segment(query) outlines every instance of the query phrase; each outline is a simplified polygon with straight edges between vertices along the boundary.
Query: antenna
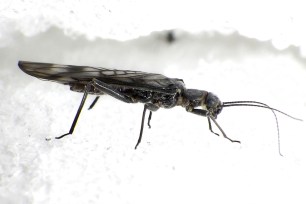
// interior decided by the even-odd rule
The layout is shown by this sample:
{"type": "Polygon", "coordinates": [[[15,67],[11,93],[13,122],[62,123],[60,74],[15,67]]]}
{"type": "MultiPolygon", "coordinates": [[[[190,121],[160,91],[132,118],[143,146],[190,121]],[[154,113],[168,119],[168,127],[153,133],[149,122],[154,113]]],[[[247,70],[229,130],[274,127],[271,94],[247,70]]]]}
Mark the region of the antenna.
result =
{"type": "MultiPolygon", "coordinates": [[[[273,113],[276,121],[278,137],[278,146],[279,154],[282,156],[280,148],[280,137],[279,128],[278,119],[275,113],[275,111],[280,113],[286,116],[291,118],[292,119],[300,121],[304,121],[303,120],[292,116],[286,113],[275,108],[273,108],[264,103],[255,101],[232,101],[230,102],[224,102],[222,105],[222,107],[226,107],[241,106],[248,106],[270,109],[273,113]]],[[[223,133],[222,130],[221,132],[223,133]]]]}

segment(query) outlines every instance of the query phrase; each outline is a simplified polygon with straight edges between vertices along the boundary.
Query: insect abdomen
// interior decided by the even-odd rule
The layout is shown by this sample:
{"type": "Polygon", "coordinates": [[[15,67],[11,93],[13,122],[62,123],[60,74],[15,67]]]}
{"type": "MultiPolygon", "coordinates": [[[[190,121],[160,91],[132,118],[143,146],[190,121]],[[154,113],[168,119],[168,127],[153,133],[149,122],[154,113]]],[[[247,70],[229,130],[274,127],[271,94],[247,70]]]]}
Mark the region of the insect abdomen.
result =
{"type": "MultiPolygon", "coordinates": [[[[73,83],[68,85],[70,85],[70,90],[72,91],[84,93],[86,84],[80,83],[73,83]]],[[[96,87],[91,86],[89,87],[90,89],[88,92],[88,94],[97,95],[101,95],[104,93],[100,91],[95,88],[96,87]]]]}

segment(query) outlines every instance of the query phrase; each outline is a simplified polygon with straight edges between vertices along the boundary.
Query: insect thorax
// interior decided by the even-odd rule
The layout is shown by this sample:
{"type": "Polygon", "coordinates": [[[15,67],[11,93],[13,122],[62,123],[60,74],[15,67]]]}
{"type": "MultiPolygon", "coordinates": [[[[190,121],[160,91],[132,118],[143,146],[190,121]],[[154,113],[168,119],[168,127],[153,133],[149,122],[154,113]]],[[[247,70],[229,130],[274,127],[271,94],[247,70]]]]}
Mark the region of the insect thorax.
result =
{"type": "Polygon", "coordinates": [[[182,92],[178,100],[177,106],[178,105],[179,105],[183,107],[190,108],[198,107],[199,106],[203,106],[203,105],[205,102],[206,98],[208,94],[208,92],[206,91],[194,89],[185,89],[184,92],[182,92]]]}

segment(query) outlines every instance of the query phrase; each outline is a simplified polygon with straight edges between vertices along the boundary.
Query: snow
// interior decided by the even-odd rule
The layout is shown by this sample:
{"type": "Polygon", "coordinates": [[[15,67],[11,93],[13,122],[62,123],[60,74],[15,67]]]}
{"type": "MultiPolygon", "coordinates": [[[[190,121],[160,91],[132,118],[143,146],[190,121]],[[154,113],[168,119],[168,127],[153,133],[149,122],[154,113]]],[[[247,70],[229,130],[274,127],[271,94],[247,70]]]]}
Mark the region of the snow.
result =
{"type": "Polygon", "coordinates": [[[59,140],[51,139],[68,131],[82,97],[80,93],[71,92],[68,87],[52,82],[39,80],[23,73],[17,66],[18,60],[97,66],[160,73],[170,77],[182,78],[188,88],[196,88],[214,92],[222,101],[249,100],[261,101],[299,118],[306,119],[306,74],[304,53],[305,45],[304,13],[300,11],[302,7],[291,1],[248,4],[237,1],[231,4],[219,1],[200,7],[200,1],[177,2],[167,1],[158,13],[161,2],[145,1],[91,1],[53,1],[33,1],[23,2],[15,0],[1,3],[0,54],[0,91],[2,95],[0,102],[0,203],[58,203],[226,203],[305,203],[304,186],[306,182],[305,137],[305,124],[277,113],[280,130],[280,144],[283,157],[278,154],[278,142],[276,124],[273,114],[269,110],[247,107],[224,108],[217,121],[230,138],[240,140],[242,144],[234,144],[221,137],[217,137],[208,130],[207,119],[190,114],[180,107],[154,112],[151,122],[151,129],[145,126],[143,140],[138,149],[133,150],[138,138],[143,104],[126,104],[104,95],[92,110],[86,110],[95,96],[88,98],[73,135],[59,140]],[[166,41],[168,30],[174,29],[175,42],[170,43],[166,41]]]}

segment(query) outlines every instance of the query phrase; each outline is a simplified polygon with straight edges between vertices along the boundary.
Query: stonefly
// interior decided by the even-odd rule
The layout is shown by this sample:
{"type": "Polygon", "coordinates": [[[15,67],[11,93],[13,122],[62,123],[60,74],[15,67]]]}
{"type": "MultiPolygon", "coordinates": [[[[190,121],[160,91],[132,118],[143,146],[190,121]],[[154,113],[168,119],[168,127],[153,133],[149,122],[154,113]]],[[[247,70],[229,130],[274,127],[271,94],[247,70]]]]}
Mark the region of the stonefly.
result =
{"type": "MultiPolygon", "coordinates": [[[[160,108],[172,108],[176,106],[180,106],[185,107],[186,111],[197,115],[207,117],[210,131],[217,135],[219,135],[212,130],[211,121],[215,124],[225,138],[233,142],[241,143],[240,141],[229,138],[217,122],[217,115],[221,113],[222,109],[226,107],[241,106],[253,106],[272,110],[275,117],[277,126],[279,151],[280,155],[279,129],[276,115],[274,111],[278,112],[296,120],[302,120],[289,115],[277,109],[271,107],[264,103],[253,101],[243,101],[221,102],[217,96],[210,92],[194,89],[187,89],[182,79],[173,78],[169,78],[160,74],[149,73],[137,71],[110,69],[99,67],[64,65],[46,63],[19,61],[18,65],[25,73],[38,78],[53,81],[70,86],[70,90],[84,93],[80,104],[71,126],[69,132],[55,138],[60,139],[73,133],[75,127],[88,94],[99,95],[107,94],[121,101],[128,103],[135,103],[139,102],[144,104],[139,137],[135,147],[136,150],[142,139],[144,122],[146,111],[149,110],[148,124],[149,128],[152,115],[152,111],[156,111],[160,108]]],[[[88,109],[91,109],[99,99],[98,95],[88,109]]]]}

